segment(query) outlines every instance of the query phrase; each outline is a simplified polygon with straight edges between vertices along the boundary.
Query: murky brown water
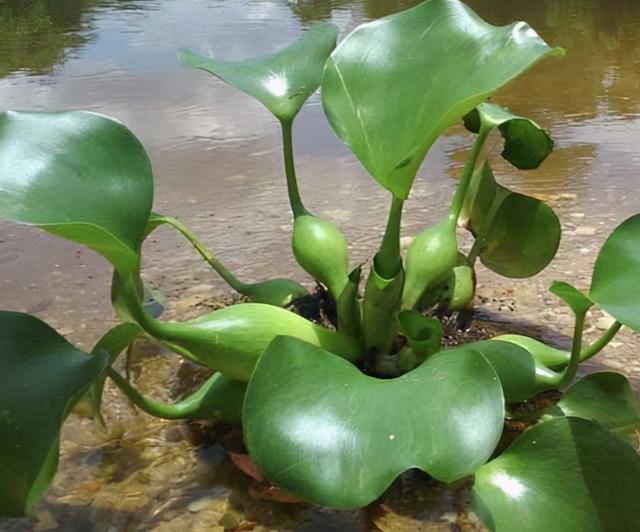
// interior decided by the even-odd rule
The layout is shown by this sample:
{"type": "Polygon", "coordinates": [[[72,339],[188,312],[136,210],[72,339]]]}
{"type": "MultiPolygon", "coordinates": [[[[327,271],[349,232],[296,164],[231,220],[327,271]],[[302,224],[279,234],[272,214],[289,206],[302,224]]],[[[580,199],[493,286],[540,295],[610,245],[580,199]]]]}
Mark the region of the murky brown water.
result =
{"type": "MultiPolygon", "coordinates": [[[[179,216],[193,227],[226,264],[249,281],[282,274],[309,281],[296,266],[288,246],[291,226],[282,171],[278,128],[263,107],[204,73],[186,70],[177,63],[175,51],[183,46],[233,60],[282,48],[315,20],[333,20],[344,34],[361,22],[413,5],[415,1],[299,1],[233,0],[174,2],[167,0],[127,1],[69,0],[23,2],[0,0],[0,109],[88,109],[111,115],[127,123],[147,147],[156,173],[156,211],[179,216]]],[[[468,3],[494,24],[526,19],[549,43],[565,47],[568,56],[562,61],[547,61],[501,92],[494,100],[532,118],[550,130],[558,148],[539,170],[522,174],[493,159],[501,183],[548,200],[560,215],[565,231],[556,263],[534,279],[515,282],[481,269],[478,304],[483,318],[514,323],[551,341],[566,342],[572,319],[545,291],[551,279],[565,279],[585,288],[600,244],[615,225],[640,209],[640,5],[634,0],[511,0],[473,0],[468,3]]],[[[365,529],[372,526],[371,512],[346,514],[257,502],[246,495],[248,482],[232,472],[220,446],[199,444],[194,432],[180,424],[155,421],[143,415],[135,417],[114,392],[108,408],[113,432],[107,441],[83,421],[73,420],[65,433],[63,467],[41,511],[40,528],[61,526],[70,530],[207,529],[247,517],[268,528],[365,529]]],[[[102,259],[77,246],[24,227],[0,223],[0,307],[35,313],[88,349],[113,320],[108,301],[109,269],[102,259]]],[[[302,194],[310,209],[337,220],[352,244],[352,265],[372,255],[386,219],[387,195],[370,179],[326,123],[316,96],[297,118],[295,143],[302,194]]],[[[228,296],[227,289],[172,232],[159,231],[147,245],[145,276],[169,296],[172,314],[191,313],[199,301],[228,296]]],[[[443,137],[430,152],[406,209],[405,234],[412,235],[442,215],[471,139],[460,126],[443,137]]],[[[452,526],[441,512],[455,512],[454,502],[439,506],[433,500],[419,503],[391,521],[396,528],[406,518],[405,530],[449,530],[452,526]],[[425,516],[441,523],[426,529],[425,516]]],[[[160,354],[138,365],[140,386],[168,395],[178,386],[177,365],[160,354]]],[[[600,359],[607,366],[624,370],[639,384],[638,339],[624,331],[600,359]]],[[[390,520],[377,518],[377,526],[388,531],[390,520]]]]}

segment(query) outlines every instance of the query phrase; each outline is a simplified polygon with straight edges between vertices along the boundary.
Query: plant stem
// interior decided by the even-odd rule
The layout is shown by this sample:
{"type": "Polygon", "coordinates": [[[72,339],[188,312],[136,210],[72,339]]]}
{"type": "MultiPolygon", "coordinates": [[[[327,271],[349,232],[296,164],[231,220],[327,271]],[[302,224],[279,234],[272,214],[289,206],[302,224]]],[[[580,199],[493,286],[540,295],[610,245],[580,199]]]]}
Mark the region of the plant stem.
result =
{"type": "Polygon", "coordinates": [[[289,200],[294,217],[295,218],[302,215],[309,214],[302,202],[299,192],[295,170],[292,136],[292,120],[281,120],[281,124],[285,170],[289,200]]]}
{"type": "Polygon", "coordinates": [[[242,282],[219,261],[206,247],[188,227],[178,220],[172,217],[163,217],[167,224],[173,227],[187,239],[207,263],[237,292],[242,293],[246,289],[247,285],[242,282]]]}
{"type": "Polygon", "coordinates": [[[580,362],[587,360],[594,356],[602,350],[615,336],[621,328],[622,324],[616,320],[602,335],[602,336],[595,341],[588,347],[583,350],[580,355],[580,362]]]}
{"type": "Polygon", "coordinates": [[[400,229],[402,212],[404,201],[393,194],[386,228],[380,248],[375,258],[376,264],[376,270],[379,275],[387,279],[392,279],[397,276],[402,264],[402,260],[400,254],[400,229]]]}
{"type": "Polygon", "coordinates": [[[145,412],[153,416],[165,419],[179,419],[187,417],[189,413],[189,405],[193,411],[194,404],[185,405],[183,402],[173,405],[165,404],[146,397],[139,392],[123,377],[111,367],[106,368],[107,375],[111,378],[121,391],[145,412]]]}
{"type": "Polygon", "coordinates": [[[475,239],[473,244],[467,256],[466,261],[467,265],[473,268],[478,257],[482,252],[484,245],[484,239],[478,235],[475,239]]]}
{"type": "Polygon", "coordinates": [[[477,160],[488,135],[493,128],[481,126],[475,140],[471,151],[466,161],[462,176],[459,182],[450,207],[448,216],[451,223],[457,223],[459,217],[463,206],[477,160]]]}
{"type": "Polygon", "coordinates": [[[576,374],[578,366],[581,360],[582,338],[586,311],[576,315],[570,360],[568,365],[562,373],[562,378],[559,386],[563,386],[572,381],[576,374]]]}
{"type": "Polygon", "coordinates": [[[167,337],[167,331],[166,324],[156,320],[146,312],[140,299],[136,283],[137,273],[131,275],[126,278],[121,278],[121,287],[122,295],[126,303],[127,308],[132,317],[145,332],[156,338],[162,339],[167,337]]]}

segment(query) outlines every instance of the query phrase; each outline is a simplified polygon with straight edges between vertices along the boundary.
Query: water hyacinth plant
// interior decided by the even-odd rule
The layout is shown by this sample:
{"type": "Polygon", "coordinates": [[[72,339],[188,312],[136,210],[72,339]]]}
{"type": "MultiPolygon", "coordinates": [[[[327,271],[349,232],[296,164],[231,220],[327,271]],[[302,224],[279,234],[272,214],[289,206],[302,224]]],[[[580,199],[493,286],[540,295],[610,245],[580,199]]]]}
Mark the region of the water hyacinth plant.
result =
{"type": "Polygon", "coordinates": [[[536,169],[554,148],[550,136],[534,122],[488,101],[498,90],[543,59],[562,56],[562,49],[549,47],[524,21],[499,28],[486,23],[459,0],[427,0],[418,6],[356,28],[336,46],[338,29],[330,23],[313,26],[291,45],[276,54],[240,62],[226,62],[182,50],[178,55],[184,65],[208,72],[260,102],[280,121],[287,191],[294,222],[291,248],[299,265],[326,288],[336,306],[336,328],[327,328],[292,311],[291,303],[307,294],[305,287],[285,278],[247,285],[235,277],[180,220],[153,212],[152,166],[141,144],[122,123],[90,112],[5,112],[0,115],[0,219],[31,225],[93,249],[113,265],[112,305],[122,323],[106,333],[89,354],[78,350],[38,318],[17,312],[0,311],[0,516],[24,516],[43,495],[56,472],[61,424],[81,397],[90,399],[98,418],[105,379],[111,379],[141,410],[166,419],[203,419],[241,424],[248,452],[267,479],[311,503],[337,508],[363,507],[379,497],[400,473],[415,467],[445,484],[472,477],[472,506],[488,528],[500,531],[632,531],[640,521],[635,495],[640,488],[640,457],[625,439],[640,426],[640,405],[623,375],[603,371],[575,381],[579,364],[599,353],[624,325],[640,333],[640,214],[621,223],[601,247],[588,293],[558,281],[549,288],[576,316],[571,351],[559,350],[527,337],[510,334],[444,349],[442,323],[423,311],[437,306],[455,310],[467,307],[474,298],[476,261],[506,278],[534,276],[554,258],[560,239],[560,224],[553,210],[541,201],[502,187],[481,150],[494,129],[505,140],[502,157],[518,169],[536,169]],[[292,125],[299,110],[318,87],[330,125],[376,181],[389,192],[390,205],[385,233],[368,267],[349,265],[347,242],[338,227],[305,208],[295,174],[292,125]],[[162,224],[177,229],[232,288],[250,299],[189,321],[165,321],[151,315],[143,303],[144,287],[140,278],[142,242],[162,224]],[[404,203],[429,148],[448,127],[462,120],[475,139],[445,218],[416,237],[403,255],[400,246],[400,224],[404,203]],[[164,404],[143,396],[111,365],[138,336],[158,342],[186,359],[216,371],[196,392],[176,404],[164,404]],[[530,414],[530,427],[500,454],[505,417],[515,416],[512,404],[558,388],[567,390],[556,405],[530,414]],[[614,324],[589,346],[582,343],[586,312],[595,304],[615,318],[614,324]],[[474,236],[472,249],[462,250],[456,235],[461,226],[474,236]]]}

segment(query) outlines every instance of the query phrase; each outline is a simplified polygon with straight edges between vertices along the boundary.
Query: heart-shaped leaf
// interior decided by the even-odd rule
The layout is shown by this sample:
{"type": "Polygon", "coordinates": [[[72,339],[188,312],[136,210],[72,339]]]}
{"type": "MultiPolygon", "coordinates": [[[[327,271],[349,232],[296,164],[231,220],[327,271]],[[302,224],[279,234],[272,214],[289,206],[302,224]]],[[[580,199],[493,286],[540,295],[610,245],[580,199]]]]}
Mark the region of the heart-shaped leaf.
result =
{"type": "Polygon", "coordinates": [[[328,352],[293,338],[280,337],[273,342],[259,360],[246,392],[243,415],[245,440],[251,455],[267,479],[311,502],[331,507],[350,508],[364,506],[380,495],[401,472],[416,466],[442,481],[452,481],[470,474],[491,455],[503,430],[504,401],[498,379],[483,356],[472,350],[461,351],[456,357],[439,352],[411,372],[394,379],[382,380],[366,376],[350,363],[328,352]]]}
{"type": "Polygon", "coordinates": [[[626,220],[613,231],[601,249],[595,264],[590,291],[590,298],[618,321],[640,333],[640,213],[626,220]]]}
{"type": "MultiPolygon", "coordinates": [[[[533,357],[526,349],[511,342],[503,341],[499,337],[495,339],[475,342],[465,344],[464,348],[472,349],[482,354],[489,362],[500,379],[505,397],[506,402],[515,402],[527,399],[541,391],[552,388],[559,382],[558,375],[537,361],[533,357]]],[[[459,348],[447,350],[448,353],[456,353],[459,348]]]]}
{"type": "Polygon", "coordinates": [[[501,456],[477,470],[473,490],[473,506],[490,530],[516,532],[614,532],[632,532],[637,530],[640,522],[640,507],[637,503],[637,495],[640,490],[640,458],[631,446],[596,423],[578,418],[558,418],[540,424],[526,431],[501,456]]]}
{"type": "Polygon", "coordinates": [[[91,356],[76,349],[47,325],[33,316],[20,313],[0,311],[0,515],[11,516],[22,516],[43,494],[53,477],[57,465],[59,433],[66,414],[73,403],[92,381],[101,375],[108,363],[105,355],[91,356]]]}
{"type": "Polygon", "coordinates": [[[559,281],[555,281],[550,286],[549,291],[564,301],[578,317],[580,315],[585,315],[593,303],[588,297],[569,283],[559,281]]]}
{"type": "Polygon", "coordinates": [[[544,129],[530,119],[513,114],[507,109],[491,103],[482,103],[463,118],[465,126],[468,130],[475,133],[479,132],[481,125],[491,129],[498,128],[504,140],[504,149],[501,156],[519,169],[535,169],[542,163],[553,150],[553,141],[544,129]]]}
{"type": "Polygon", "coordinates": [[[406,310],[397,313],[398,330],[399,334],[405,337],[408,343],[417,355],[423,359],[436,352],[441,349],[444,332],[441,323],[438,319],[426,316],[420,312],[415,310],[406,310]]]}
{"type": "Polygon", "coordinates": [[[485,22],[459,0],[429,0],[413,8],[360,26],[341,42],[327,62],[322,82],[322,98],[325,111],[336,133],[350,148],[373,177],[384,187],[400,198],[407,198],[416,173],[430,147],[443,131],[465,115],[504,85],[546,56],[563,54],[561,50],[550,48],[527,23],[521,22],[502,27],[495,27],[485,22]]]}
{"type": "Polygon", "coordinates": [[[460,219],[480,242],[480,258],[484,265],[493,271],[506,277],[521,278],[533,276],[546,267],[556,254],[559,245],[561,234],[560,222],[552,209],[540,200],[510,191],[496,182],[489,165],[486,161],[474,174],[460,219]]]}
{"type": "Polygon", "coordinates": [[[579,417],[596,421],[611,430],[621,435],[629,435],[640,429],[640,404],[627,379],[623,375],[613,372],[598,372],[586,376],[571,386],[563,395],[556,407],[560,409],[564,415],[579,417]]]}
{"type": "Polygon", "coordinates": [[[239,62],[227,62],[205,57],[186,50],[179,51],[179,59],[185,66],[202,69],[211,73],[230,85],[244,92],[259,101],[281,121],[291,121],[309,97],[319,87],[323,68],[327,58],[335,46],[338,33],[337,27],[330,23],[322,23],[312,27],[293,43],[286,48],[274,54],[239,62]]]}
{"type": "Polygon", "coordinates": [[[26,112],[5,112],[0,115],[0,219],[36,225],[52,233],[87,246],[101,254],[123,273],[134,271],[139,263],[138,253],[150,212],[153,196],[153,179],[149,160],[141,144],[131,132],[120,123],[107,117],[87,112],[38,113],[26,112]]]}

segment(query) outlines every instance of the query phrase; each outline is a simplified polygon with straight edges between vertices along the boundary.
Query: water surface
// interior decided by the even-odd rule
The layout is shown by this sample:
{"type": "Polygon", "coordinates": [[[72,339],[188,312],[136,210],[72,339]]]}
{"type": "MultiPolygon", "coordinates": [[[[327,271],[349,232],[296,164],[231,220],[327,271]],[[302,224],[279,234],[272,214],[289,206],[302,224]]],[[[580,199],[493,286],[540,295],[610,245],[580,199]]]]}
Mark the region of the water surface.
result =
{"type": "MultiPolygon", "coordinates": [[[[181,68],[175,53],[181,47],[227,59],[242,59],[280,49],[315,22],[329,20],[338,25],[342,36],[362,22],[414,5],[416,1],[303,1],[229,0],[203,1],[6,0],[0,3],[0,109],[44,110],[87,109],[113,116],[125,122],[145,144],[153,163],[156,183],[155,211],[178,216],[193,227],[226,264],[248,281],[284,275],[309,282],[296,266],[289,248],[291,221],[287,206],[277,124],[262,106],[205,73],[181,68]]],[[[556,140],[556,150],[539,170],[522,173],[498,161],[499,141],[490,149],[499,182],[549,201],[560,215],[565,232],[556,264],[532,280],[505,280],[481,269],[478,305],[484,316],[508,322],[524,322],[543,338],[565,342],[572,318],[544,291],[551,280],[564,278],[586,289],[597,250],[612,227],[640,209],[640,3],[634,0],[473,0],[468,3],[495,25],[525,19],[551,44],[566,48],[565,60],[547,60],[500,92],[494,100],[541,123],[556,140]]],[[[147,528],[184,517],[177,509],[220,486],[207,477],[211,465],[187,439],[173,435],[166,424],[145,421],[141,426],[120,402],[113,419],[125,437],[96,455],[94,434],[87,427],[84,441],[78,424],[64,446],[67,453],[60,479],[42,512],[51,516],[82,516],[84,530],[95,520],[107,526],[147,528]],[[142,465],[171,462],[171,444],[183,452],[185,477],[165,490],[150,490],[142,465]],[[115,477],[106,471],[117,458],[125,463],[115,477]],[[73,476],[79,463],[87,469],[80,479],[73,476]]],[[[108,301],[110,268],[94,253],[28,228],[0,223],[0,300],[2,308],[33,312],[88,349],[113,320],[108,301]]],[[[295,125],[295,144],[302,195],[311,210],[336,220],[352,245],[352,264],[369,259],[383,230],[388,198],[331,131],[315,95],[302,111],[295,125]]],[[[175,314],[230,292],[175,235],[162,229],[145,247],[145,277],[169,296],[175,314]]],[[[404,235],[411,235],[437,220],[444,211],[472,138],[458,125],[445,134],[429,153],[406,209],[404,235]]],[[[628,333],[603,358],[608,367],[624,368],[636,380],[640,375],[634,355],[640,344],[628,333]]],[[[177,369],[162,357],[141,371],[142,383],[175,382],[177,369]]],[[[366,519],[360,515],[346,522],[335,516],[337,529],[359,528],[366,519]]],[[[321,523],[328,515],[312,513],[299,518],[321,523]]],[[[601,315],[594,311],[591,324],[601,315]]]]}

